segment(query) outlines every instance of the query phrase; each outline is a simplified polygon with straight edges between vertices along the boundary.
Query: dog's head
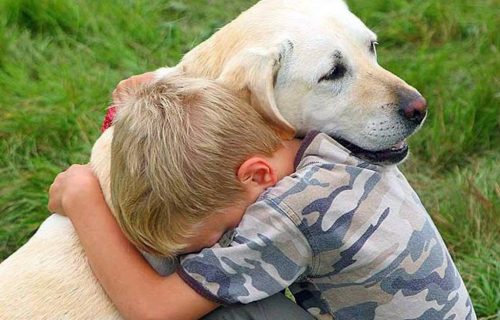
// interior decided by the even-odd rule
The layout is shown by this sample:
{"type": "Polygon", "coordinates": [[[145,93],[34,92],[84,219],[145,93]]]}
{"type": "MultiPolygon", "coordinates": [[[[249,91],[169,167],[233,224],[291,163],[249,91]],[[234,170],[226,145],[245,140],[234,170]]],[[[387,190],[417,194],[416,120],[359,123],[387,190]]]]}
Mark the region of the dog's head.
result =
{"type": "Polygon", "coordinates": [[[187,55],[180,65],[187,73],[216,78],[248,99],[285,137],[295,134],[300,137],[310,130],[319,130],[332,136],[358,156],[380,163],[398,163],[408,155],[408,147],[405,140],[421,126],[426,116],[426,102],[418,91],[393,74],[378,65],[376,51],[377,37],[350,11],[342,0],[264,0],[240,16],[210,39],[187,55]]]}

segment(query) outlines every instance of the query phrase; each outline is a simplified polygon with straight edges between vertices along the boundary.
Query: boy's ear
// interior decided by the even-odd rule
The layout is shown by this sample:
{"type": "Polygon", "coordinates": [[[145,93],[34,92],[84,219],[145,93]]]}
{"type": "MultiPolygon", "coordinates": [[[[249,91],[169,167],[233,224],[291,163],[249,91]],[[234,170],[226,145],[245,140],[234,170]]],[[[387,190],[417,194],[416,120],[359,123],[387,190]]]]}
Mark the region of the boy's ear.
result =
{"type": "Polygon", "coordinates": [[[237,177],[240,182],[246,187],[252,188],[253,187],[259,187],[266,188],[275,185],[277,181],[277,175],[276,171],[270,162],[264,158],[258,157],[252,157],[244,162],[239,168],[237,172],[237,177]]]}

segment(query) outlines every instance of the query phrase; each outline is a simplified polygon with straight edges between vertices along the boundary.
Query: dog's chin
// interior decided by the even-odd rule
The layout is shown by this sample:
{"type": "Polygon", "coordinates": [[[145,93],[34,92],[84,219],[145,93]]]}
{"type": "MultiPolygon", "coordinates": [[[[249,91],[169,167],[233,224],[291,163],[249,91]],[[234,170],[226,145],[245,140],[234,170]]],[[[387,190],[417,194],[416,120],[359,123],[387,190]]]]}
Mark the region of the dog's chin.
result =
{"type": "Polygon", "coordinates": [[[400,142],[388,149],[382,150],[373,151],[362,148],[344,139],[335,137],[336,142],[337,141],[346,148],[353,153],[357,157],[367,161],[379,164],[396,164],[400,163],[405,160],[409,153],[409,149],[408,144],[404,140],[400,142]]]}

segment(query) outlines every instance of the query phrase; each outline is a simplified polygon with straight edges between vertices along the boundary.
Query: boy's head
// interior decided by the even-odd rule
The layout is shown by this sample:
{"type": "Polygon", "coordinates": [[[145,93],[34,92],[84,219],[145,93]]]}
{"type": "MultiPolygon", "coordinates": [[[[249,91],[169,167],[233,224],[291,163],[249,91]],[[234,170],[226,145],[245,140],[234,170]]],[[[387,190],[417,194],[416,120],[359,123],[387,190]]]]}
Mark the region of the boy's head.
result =
{"type": "MultiPolygon", "coordinates": [[[[269,157],[283,145],[279,137],[253,108],[214,81],[179,77],[174,77],[137,88],[120,106],[114,124],[114,134],[112,146],[111,185],[112,199],[118,221],[125,234],[139,249],[163,256],[172,256],[180,252],[200,249],[190,239],[209,225],[213,228],[220,221],[220,235],[226,227],[241,218],[224,213],[224,209],[246,201],[245,182],[257,179],[259,184],[266,185],[266,171],[256,161],[249,163],[250,171],[240,172],[240,166],[253,156],[269,157]]],[[[207,239],[209,244],[218,239],[207,239]]]]}

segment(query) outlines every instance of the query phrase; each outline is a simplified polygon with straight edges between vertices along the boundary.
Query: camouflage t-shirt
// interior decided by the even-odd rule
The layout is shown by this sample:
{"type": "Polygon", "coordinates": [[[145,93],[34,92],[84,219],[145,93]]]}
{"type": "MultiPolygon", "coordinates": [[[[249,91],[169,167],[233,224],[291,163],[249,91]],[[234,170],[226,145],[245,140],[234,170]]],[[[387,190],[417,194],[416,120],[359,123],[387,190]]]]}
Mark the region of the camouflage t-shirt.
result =
{"type": "Polygon", "coordinates": [[[183,258],[178,273],[197,292],[221,304],[248,303],[268,297],[290,286],[299,304],[318,318],[353,319],[476,319],[468,293],[440,235],[418,197],[396,166],[380,166],[362,161],[327,135],[313,132],[304,139],[296,160],[296,172],[265,192],[256,203],[249,207],[235,232],[230,246],[217,245],[183,258]]]}

